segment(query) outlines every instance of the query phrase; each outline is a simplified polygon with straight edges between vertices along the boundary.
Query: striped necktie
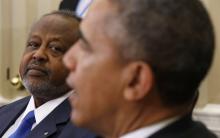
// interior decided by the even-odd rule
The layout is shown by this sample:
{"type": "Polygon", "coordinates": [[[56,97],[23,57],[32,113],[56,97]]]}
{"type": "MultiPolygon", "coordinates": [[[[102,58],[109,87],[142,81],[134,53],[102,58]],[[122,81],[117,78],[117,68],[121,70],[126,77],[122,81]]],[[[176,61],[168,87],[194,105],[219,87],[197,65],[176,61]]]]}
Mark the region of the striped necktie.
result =
{"type": "Polygon", "coordinates": [[[32,125],[36,122],[35,118],[34,111],[30,111],[25,117],[22,121],[19,127],[18,128],[9,138],[25,138],[30,131],[31,131],[32,125]]]}

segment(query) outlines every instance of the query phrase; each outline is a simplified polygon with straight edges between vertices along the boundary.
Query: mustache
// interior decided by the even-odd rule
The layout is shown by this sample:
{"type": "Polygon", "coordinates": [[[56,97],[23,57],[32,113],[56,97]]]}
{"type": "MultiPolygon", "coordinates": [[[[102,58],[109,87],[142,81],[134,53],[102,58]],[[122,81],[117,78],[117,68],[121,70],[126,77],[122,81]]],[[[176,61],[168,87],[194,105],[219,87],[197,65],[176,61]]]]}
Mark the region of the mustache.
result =
{"type": "Polygon", "coordinates": [[[25,73],[26,75],[29,70],[37,70],[42,72],[46,74],[44,75],[49,75],[51,73],[50,69],[49,69],[42,65],[42,63],[38,61],[34,60],[32,61],[26,66],[25,71],[25,73]]]}

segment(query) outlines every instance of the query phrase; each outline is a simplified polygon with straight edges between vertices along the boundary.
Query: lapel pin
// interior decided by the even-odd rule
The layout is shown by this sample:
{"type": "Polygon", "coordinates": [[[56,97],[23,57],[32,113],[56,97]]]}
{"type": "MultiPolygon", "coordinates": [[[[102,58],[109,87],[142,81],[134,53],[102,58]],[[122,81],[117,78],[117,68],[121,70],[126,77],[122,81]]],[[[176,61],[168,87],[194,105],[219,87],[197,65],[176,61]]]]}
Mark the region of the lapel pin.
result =
{"type": "Polygon", "coordinates": [[[48,132],[44,132],[44,136],[48,135],[48,132]]]}

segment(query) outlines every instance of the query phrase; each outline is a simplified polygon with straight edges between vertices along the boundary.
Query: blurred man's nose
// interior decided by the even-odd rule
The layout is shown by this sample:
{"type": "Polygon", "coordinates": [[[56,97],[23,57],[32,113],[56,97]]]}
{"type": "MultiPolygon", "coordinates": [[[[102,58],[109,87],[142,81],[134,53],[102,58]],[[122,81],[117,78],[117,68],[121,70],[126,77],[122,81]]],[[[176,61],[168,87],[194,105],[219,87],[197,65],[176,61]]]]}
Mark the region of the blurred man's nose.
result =
{"type": "Polygon", "coordinates": [[[64,61],[64,65],[71,71],[74,71],[76,67],[76,62],[75,51],[74,53],[75,49],[74,51],[75,47],[76,46],[72,46],[67,52],[64,56],[63,61],[64,61]]]}

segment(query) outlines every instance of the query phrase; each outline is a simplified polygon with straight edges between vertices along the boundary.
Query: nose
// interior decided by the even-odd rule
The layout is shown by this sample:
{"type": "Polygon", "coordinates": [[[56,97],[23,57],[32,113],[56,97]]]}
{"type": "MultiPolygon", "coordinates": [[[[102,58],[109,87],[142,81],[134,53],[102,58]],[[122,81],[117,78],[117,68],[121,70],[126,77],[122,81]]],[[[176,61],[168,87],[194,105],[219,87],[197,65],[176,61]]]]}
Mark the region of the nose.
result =
{"type": "Polygon", "coordinates": [[[75,46],[72,46],[66,53],[63,58],[64,65],[71,71],[74,71],[76,67],[76,62],[75,51],[74,53],[75,49],[75,46]]]}
{"type": "Polygon", "coordinates": [[[46,49],[42,47],[39,47],[41,48],[37,49],[33,55],[33,59],[41,62],[47,61],[48,57],[46,53],[46,49]]]}

